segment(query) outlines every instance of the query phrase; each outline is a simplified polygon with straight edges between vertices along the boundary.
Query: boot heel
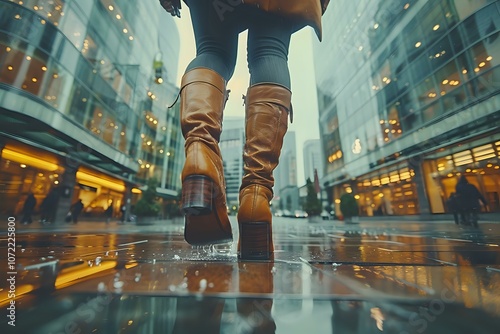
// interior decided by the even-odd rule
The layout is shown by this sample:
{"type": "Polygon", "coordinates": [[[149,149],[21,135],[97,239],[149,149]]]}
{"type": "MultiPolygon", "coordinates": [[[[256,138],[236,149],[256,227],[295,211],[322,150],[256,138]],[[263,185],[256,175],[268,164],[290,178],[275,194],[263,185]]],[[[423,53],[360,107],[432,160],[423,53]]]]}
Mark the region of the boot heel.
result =
{"type": "Polygon", "coordinates": [[[182,211],[187,215],[204,215],[212,212],[213,189],[214,187],[213,181],[208,177],[201,175],[194,175],[192,176],[188,176],[184,181],[182,187],[182,211]]]}
{"type": "Polygon", "coordinates": [[[240,228],[240,258],[250,260],[266,260],[270,258],[271,249],[270,248],[270,224],[266,222],[253,222],[251,223],[241,223],[240,228]]]}

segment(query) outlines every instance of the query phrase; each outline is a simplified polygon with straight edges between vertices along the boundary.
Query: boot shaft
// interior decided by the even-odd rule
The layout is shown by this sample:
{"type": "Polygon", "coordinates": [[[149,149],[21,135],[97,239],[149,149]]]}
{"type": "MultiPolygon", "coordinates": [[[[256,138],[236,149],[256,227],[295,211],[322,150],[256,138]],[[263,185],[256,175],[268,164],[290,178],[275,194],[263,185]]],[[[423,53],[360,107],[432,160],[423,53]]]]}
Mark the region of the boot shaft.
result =
{"type": "Polygon", "coordinates": [[[244,165],[244,175],[240,190],[252,184],[259,184],[271,190],[271,192],[274,185],[273,170],[277,167],[281,150],[283,143],[283,139],[288,127],[288,115],[291,109],[291,92],[286,88],[282,86],[270,84],[259,84],[249,88],[246,99],[246,140],[243,157],[244,165]]]}
{"type": "Polygon", "coordinates": [[[180,117],[182,133],[186,141],[185,145],[186,149],[194,140],[201,140],[213,150],[217,152],[219,151],[218,145],[222,128],[222,123],[223,111],[227,97],[226,84],[224,79],[214,71],[206,68],[196,68],[184,74],[181,84],[181,93],[180,117]]]}

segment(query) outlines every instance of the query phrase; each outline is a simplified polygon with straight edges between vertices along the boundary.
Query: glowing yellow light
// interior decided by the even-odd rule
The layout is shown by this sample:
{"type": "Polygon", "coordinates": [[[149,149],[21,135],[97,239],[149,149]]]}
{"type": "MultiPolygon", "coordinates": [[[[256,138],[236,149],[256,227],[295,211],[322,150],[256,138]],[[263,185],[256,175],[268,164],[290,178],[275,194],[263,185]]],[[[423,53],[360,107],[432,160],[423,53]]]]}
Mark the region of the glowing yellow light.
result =
{"type": "Polygon", "coordinates": [[[25,154],[20,152],[17,152],[7,148],[2,149],[2,158],[8,160],[9,160],[27,165],[40,169],[48,171],[55,171],[59,168],[57,164],[31,156],[25,154]]]}
{"type": "Polygon", "coordinates": [[[437,23],[433,28],[434,31],[437,31],[440,27],[439,23],[438,25],[437,23]]]}
{"type": "Polygon", "coordinates": [[[111,12],[112,11],[114,10],[114,7],[111,5],[109,5],[108,8],[111,12]]]}
{"type": "Polygon", "coordinates": [[[9,71],[12,71],[13,69],[13,67],[11,66],[9,66],[7,67],[9,71]]]}
{"type": "Polygon", "coordinates": [[[121,15],[117,14],[116,17],[119,21],[121,19],[121,15]]]}
{"type": "Polygon", "coordinates": [[[140,189],[136,188],[132,188],[131,192],[135,194],[141,194],[142,192],[140,189]]]}
{"type": "Polygon", "coordinates": [[[415,45],[416,48],[418,48],[423,44],[421,42],[417,42],[415,45]]]}
{"type": "Polygon", "coordinates": [[[76,174],[76,178],[80,181],[89,182],[93,184],[94,185],[99,185],[116,191],[121,192],[125,191],[125,187],[123,181],[119,180],[114,180],[104,179],[102,175],[96,176],[83,171],[78,171],[76,174]]]}
{"type": "Polygon", "coordinates": [[[117,261],[103,261],[100,265],[96,266],[89,267],[89,266],[75,268],[66,272],[61,272],[57,277],[55,283],[55,288],[61,288],[70,285],[78,280],[96,275],[98,273],[115,268],[117,261]]]}

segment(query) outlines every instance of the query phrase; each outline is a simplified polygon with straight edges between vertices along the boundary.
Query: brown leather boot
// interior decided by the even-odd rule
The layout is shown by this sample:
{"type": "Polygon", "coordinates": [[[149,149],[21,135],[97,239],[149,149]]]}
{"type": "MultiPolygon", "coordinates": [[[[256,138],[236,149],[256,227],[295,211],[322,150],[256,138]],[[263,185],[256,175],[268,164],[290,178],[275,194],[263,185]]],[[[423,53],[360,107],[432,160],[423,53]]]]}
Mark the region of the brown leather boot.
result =
{"type": "Polygon", "coordinates": [[[240,189],[239,200],[238,221],[240,234],[239,249],[241,259],[270,259],[274,250],[272,236],[272,216],[270,208],[270,202],[273,197],[274,179],[272,173],[278,164],[284,136],[287,130],[288,122],[288,114],[291,110],[291,92],[283,86],[272,84],[259,84],[248,88],[246,100],[246,140],[243,157],[244,163],[244,175],[240,189]]]}
{"type": "Polygon", "coordinates": [[[227,97],[226,84],[224,79],[214,71],[206,68],[196,68],[184,74],[181,85],[181,102],[180,109],[182,130],[185,140],[185,149],[186,159],[182,174],[182,209],[185,215],[185,240],[192,245],[198,245],[228,242],[232,241],[232,232],[227,213],[223,167],[220,149],[218,145],[222,128],[222,121],[223,111],[227,97]]]}

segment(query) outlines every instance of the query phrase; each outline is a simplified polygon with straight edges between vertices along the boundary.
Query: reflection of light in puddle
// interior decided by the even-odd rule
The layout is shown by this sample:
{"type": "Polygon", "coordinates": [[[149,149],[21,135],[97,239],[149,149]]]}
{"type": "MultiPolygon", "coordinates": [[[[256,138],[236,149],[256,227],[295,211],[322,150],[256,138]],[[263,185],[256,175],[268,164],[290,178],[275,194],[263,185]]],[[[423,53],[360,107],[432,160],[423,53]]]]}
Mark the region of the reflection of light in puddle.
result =
{"type": "Polygon", "coordinates": [[[376,325],[379,330],[382,331],[383,331],[383,322],[385,319],[385,318],[380,309],[375,307],[370,309],[371,317],[372,318],[376,321],[376,325]]]}

